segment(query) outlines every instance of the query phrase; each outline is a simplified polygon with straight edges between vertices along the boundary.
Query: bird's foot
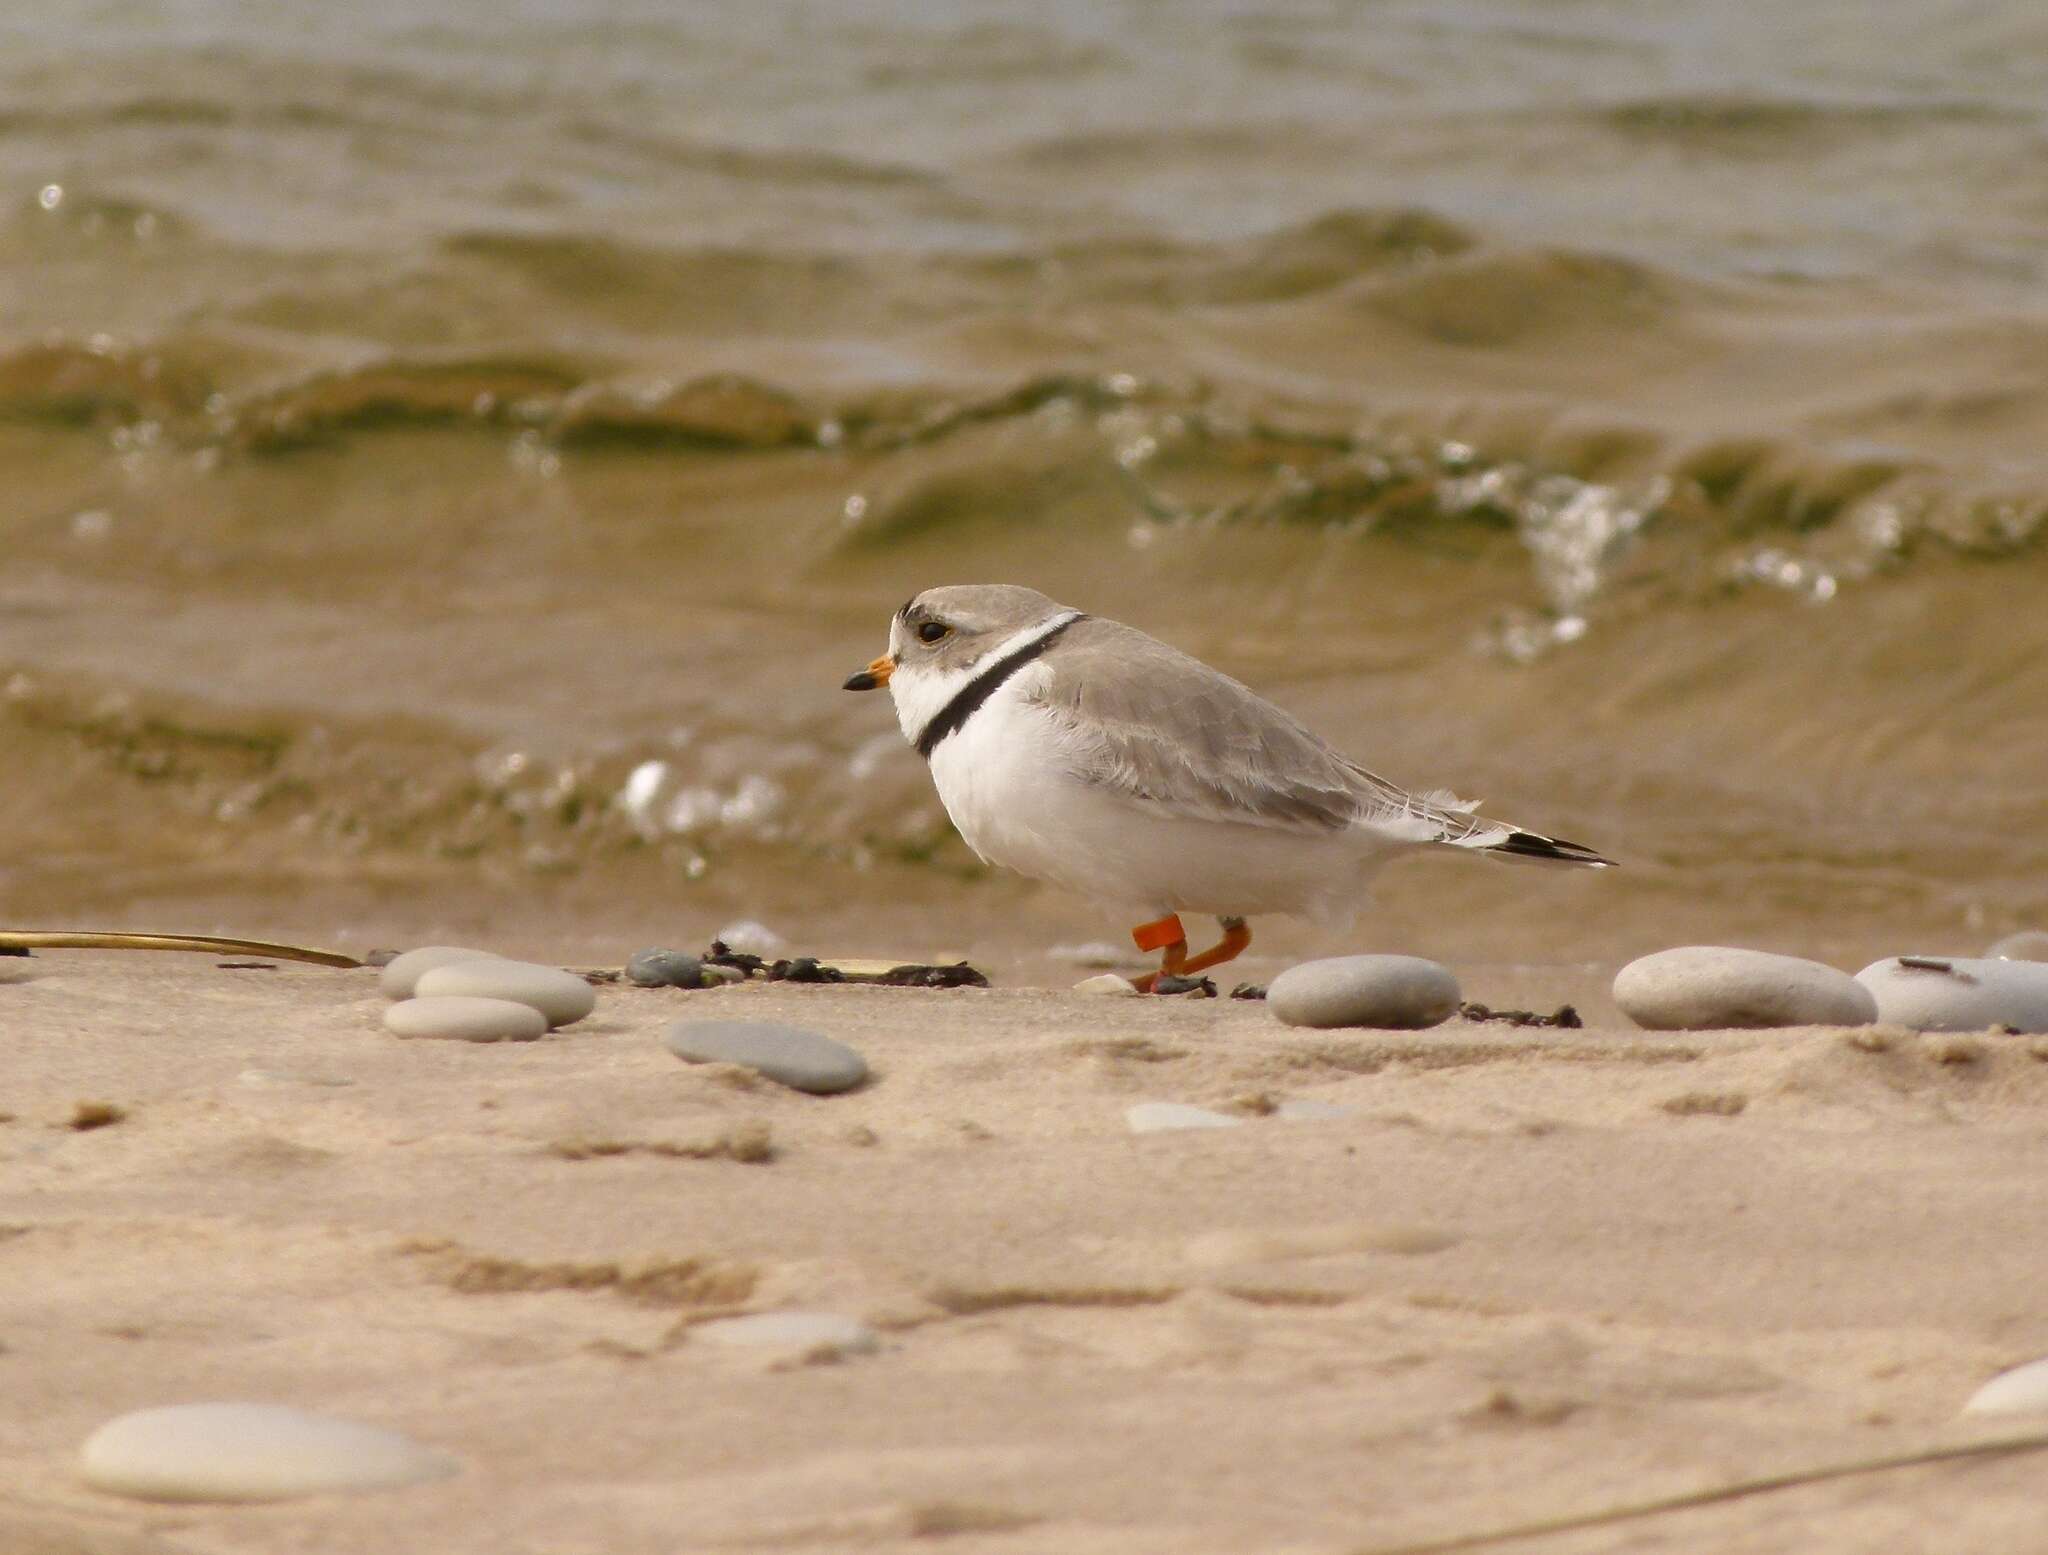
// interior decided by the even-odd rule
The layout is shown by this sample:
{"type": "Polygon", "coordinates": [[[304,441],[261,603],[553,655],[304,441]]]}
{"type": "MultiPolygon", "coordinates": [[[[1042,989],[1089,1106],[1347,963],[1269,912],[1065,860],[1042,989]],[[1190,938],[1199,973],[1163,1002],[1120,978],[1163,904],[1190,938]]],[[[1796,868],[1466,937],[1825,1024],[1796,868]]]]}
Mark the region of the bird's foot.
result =
{"type": "Polygon", "coordinates": [[[1251,944],[1251,934],[1243,918],[1229,917],[1218,918],[1224,935],[1218,944],[1196,956],[1188,957],[1185,931],[1177,913],[1139,926],[1132,931],[1134,943],[1142,950],[1161,950],[1161,965],[1158,971],[1133,981],[1141,993],[1163,992],[1161,980],[1175,980],[1185,990],[1188,976],[1237,957],[1251,944]]]}

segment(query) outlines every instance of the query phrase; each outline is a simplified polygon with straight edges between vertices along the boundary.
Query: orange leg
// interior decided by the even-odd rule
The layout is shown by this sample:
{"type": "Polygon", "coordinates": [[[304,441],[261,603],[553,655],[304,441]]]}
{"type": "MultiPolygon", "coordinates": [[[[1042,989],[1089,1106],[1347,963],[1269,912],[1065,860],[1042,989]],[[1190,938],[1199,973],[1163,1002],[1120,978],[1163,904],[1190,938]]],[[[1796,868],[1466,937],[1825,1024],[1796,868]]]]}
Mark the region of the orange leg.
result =
{"type": "Polygon", "coordinates": [[[1133,940],[1141,950],[1159,949],[1162,953],[1160,970],[1134,981],[1140,992],[1152,992],[1160,978],[1190,975],[1235,958],[1250,945],[1251,935],[1244,919],[1232,917],[1219,918],[1224,937],[1216,946],[1192,958],[1188,957],[1185,931],[1177,915],[1169,915],[1162,919],[1142,925],[1133,930],[1133,940]]]}

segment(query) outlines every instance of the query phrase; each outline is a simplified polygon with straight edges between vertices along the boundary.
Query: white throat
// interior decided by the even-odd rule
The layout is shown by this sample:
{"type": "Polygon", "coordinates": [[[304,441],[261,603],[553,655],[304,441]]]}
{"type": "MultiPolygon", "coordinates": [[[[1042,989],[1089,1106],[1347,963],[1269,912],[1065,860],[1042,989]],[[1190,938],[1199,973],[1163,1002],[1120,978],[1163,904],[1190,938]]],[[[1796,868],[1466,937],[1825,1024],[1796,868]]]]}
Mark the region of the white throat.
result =
{"type": "Polygon", "coordinates": [[[976,676],[1009,655],[1040,640],[1083,616],[1081,611],[1069,609],[1015,631],[967,665],[946,669],[900,665],[887,682],[904,736],[914,744],[921,733],[976,676]]]}

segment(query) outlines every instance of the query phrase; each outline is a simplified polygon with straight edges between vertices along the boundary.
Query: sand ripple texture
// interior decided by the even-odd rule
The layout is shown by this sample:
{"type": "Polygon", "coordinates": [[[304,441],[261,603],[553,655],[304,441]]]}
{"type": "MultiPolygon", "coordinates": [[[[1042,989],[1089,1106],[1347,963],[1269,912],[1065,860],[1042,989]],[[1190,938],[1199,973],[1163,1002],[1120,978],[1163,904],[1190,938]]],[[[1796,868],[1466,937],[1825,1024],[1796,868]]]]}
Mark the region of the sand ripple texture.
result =
{"type": "MultiPolygon", "coordinates": [[[[206,959],[53,951],[4,986],[10,1085],[0,1132],[0,1311],[11,1423],[0,1437],[0,1549],[115,1551],[607,1551],[1032,1549],[1198,1555],[1224,1550],[1381,1551],[1520,1521],[2041,1426],[2039,1414],[1960,1416],[1963,1406],[2038,1408],[2038,1394],[1986,1383],[2042,1356],[2037,1310],[2002,1252],[2048,1238],[2048,1069],[2026,1036],[1923,1037],[1896,1029],[1636,1032],[1600,1004],[1610,973],[1457,966],[1465,990],[1490,1004],[1584,1009],[1584,1031],[1450,1020],[1420,1032],[1285,1029],[1257,1002],[754,983],[709,991],[609,985],[595,1014],[537,1043],[401,1042],[376,1027],[386,1001],[371,970],[220,971],[206,959]],[[194,1501],[167,1513],[82,1483],[79,1446],[118,1416],[203,1399],[282,1403],[320,1418],[293,1433],[146,1436],[115,1461],[91,1454],[91,1483],[152,1494],[263,1494],[409,1476],[421,1454],[332,1423],[371,1422],[461,1463],[454,1476],[259,1508],[194,1501]],[[684,1065],[660,1042],[679,1009],[809,1028],[872,1059],[867,1085],[807,1096],[728,1064],[684,1065]],[[1229,1127],[1134,1129],[1131,1111],[1151,1102],[1235,1120],[1229,1127]]],[[[1901,1527],[1940,1527],[1945,1549],[2022,1551],[2039,1541],[2041,1458],[2026,1456],[1819,1484],[1675,1513],[1593,1536],[1611,1548],[1891,1550],[1901,1527]]]]}

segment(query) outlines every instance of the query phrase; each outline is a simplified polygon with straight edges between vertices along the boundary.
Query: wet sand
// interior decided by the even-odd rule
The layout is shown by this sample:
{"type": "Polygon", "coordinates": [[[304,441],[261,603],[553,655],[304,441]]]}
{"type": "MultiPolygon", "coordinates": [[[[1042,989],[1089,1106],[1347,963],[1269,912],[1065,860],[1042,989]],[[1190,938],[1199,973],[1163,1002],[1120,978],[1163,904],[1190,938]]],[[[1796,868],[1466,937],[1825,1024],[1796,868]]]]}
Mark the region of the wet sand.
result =
{"type": "MultiPolygon", "coordinates": [[[[10,1077],[0,1108],[0,1366],[12,1404],[0,1434],[0,1532],[11,1551],[213,1555],[412,1548],[451,1552],[750,1550],[1364,1551],[1995,1433],[1955,1412],[1985,1377],[2048,1350],[2029,1251],[2048,1236],[2048,1070],[2035,1039],[1817,1030],[1661,1035],[1629,1030],[1601,996],[1612,970],[1459,965],[1468,998],[1588,1013],[1582,1032],[1449,1024],[1424,1033],[1289,1032],[1255,1003],[1092,999],[1030,986],[947,992],[752,986],[702,993],[605,988],[595,1016],[533,1045],[478,1047],[388,1037],[372,972],[218,970],[211,957],[56,953],[0,964],[10,1077]],[[81,1489],[75,1448],[102,1419],[145,1405],[216,1397],[282,1401],[396,1427],[464,1458],[459,1478],[410,1490],[258,1507],[145,1507],[81,1489]],[[857,1093],[820,1099],[670,1057],[655,1033],[683,1012],[795,1020],[861,1049],[875,1077],[857,1093]],[[705,1317],[786,1308],[849,1313],[881,1332],[879,1353],[825,1362],[691,1341],[705,1317]],[[1244,1117],[1242,1127],[1134,1136],[1122,1112],[1140,1100],[1186,1101],[1244,1117]],[[1277,1103],[1306,1098],[1355,1110],[1316,1121],[1274,1116],[1277,1103]],[[80,1103],[112,1103],[119,1120],[79,1129],[80,1103]]],[[[2039,1532],[2038,1456],[1846,1479],[1514,1546],[1556,1552],[1672,1547],[1818,1552],[2019,1549],[2039,1532]]]]}

